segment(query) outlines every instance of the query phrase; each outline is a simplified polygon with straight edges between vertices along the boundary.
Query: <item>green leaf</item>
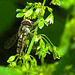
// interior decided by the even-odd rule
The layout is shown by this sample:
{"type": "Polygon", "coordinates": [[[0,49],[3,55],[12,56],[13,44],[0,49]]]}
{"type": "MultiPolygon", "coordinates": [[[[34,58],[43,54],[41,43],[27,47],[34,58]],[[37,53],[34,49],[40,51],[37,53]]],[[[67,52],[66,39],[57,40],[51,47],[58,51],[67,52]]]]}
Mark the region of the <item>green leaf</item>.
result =
{"type": "Polygon", "coordinates": [[[53,48],[53,58],[55,59],[57,59],[55,58],[60,59],[60,56],[58,55],[57,48],[55,45],[53,48]]]}
{"type": "Polygon", "coordinates": [[[23,12],[26,12],[28,10],[25,8],[24,7],[23,12]]]}
{"type": "Polygon", "coordinates": [[[38,19],[38,25],[41,30],[44,26],[44,21],[43,23],[44,19],[43,17],[42,17],[38,19]]]}
{"type": "Polygon", "coordinates": [[[24,16],[24,13],[19,13],[15,16],[18,18],[20,18],[24,16]]]}
{"type": "Polygon", "coordinates": [[[35,58],[31,55],[31,59],[32,58],[30,61],[32,66],[37,66],[37,62],[35,58]]]}
{"type": "Polygon", "coordinates": [[[53,11],[53,9],[47,6],[48,11],[51,12],[53,11]]]}
{"type": "Polygon", "coordinates": [[[28,17],[32,15],[33,11],[33,9],[29,9],[25,14],[25,17],[28,17]]]}
{"type": "Polygon", "coordinates": [[[45,44],[42,38],[40,40],[40,46],[42,45],[46,45],[45,44]]]}
{"type": "MultiPolygon", "coordinates": [[[[53,5],[59,5],[60,6],[60,1],[63,1],[63,0],[52,0],[50,4],[52,3],[53,5]]],[[[67,1],[65,0],[65,1],[67,1]]],[[[66,3],[66,2],[65,2],[66,3]]],[[[65,4],[66,5],[66,4],[65,4]]]]}
{"type": "Polygon", "coordinates": [[[16,62],[15,61],[10,64],[11,67],[15,67],[16,66],[16,62]]]}
{"type": "Polygon", "coordinates": [[[47,47],[49,51],[52,52],[52,48],[51,45],[47,43],[46,45],[46,49],[47,47]]]}
{"type": "Polygon", "coordinates": [[[41,13],[41,16],[44,16],[45,12],[45,8],[44,10],[43,7],[40,13],[41,13]]]}
{"type": "Polygon", "coordinates": [[[35,36],[35,42],[36,44],[39,40],[39,38],[36,34],[35,36]]]}
{"type": "Polygon", "coordinates": [[[46,21],[44,19],[43,21],[46,25],[47,26],[50,24],[46,21]]]}
{"type": "Polygon", "coordinates": [[[43,53],[42,53],[40,50],[38,54],[39,58],[40,59],[43,53]]]}
{"type": "Polygon", "coordinates": [[[26,61],[30,61],[31,60],[30,55],[25,54],[24,57],[24,58],[26,61]]]}
{"type": "Polygon", "coordinates": [[[40,21],[38,25],[41,30],[44,26],[44,25],[43,21],[40,21]]]}
{"type": "Polygon", "coordinates": [[[50,52],[52,52],[52,48],[49,44],[48,48],[50,52]]]}
{"type": "Polygon", "coordinates": [[[31,7],[27,5],[23,10],[23,12],[25,12],[31,7]]]}
{"type": "Polygon", "coordinates": [[[28,45],[29,45],[29,40],[25,40],[25,44],[28,45]]]}
{"type": "Polygon", "coordinates": [[[41,8],[37,8],[35,11],[35,14],[38,15],[39,15],[40,9],[41,8]]]}
{"type": "Polygon", "coordinates": [[[57,55],[57,51],[53,51],[53,58],[56,59],[58,54],[57,55]]]}
{"type": "Polygon", "coordinates": [[[42,52],[44,53],[41,53],[41,55],[44,59],[46,57],[46,53],[42,52]]]}
{"type": "Polygon", "coordinates": [[[37,46],[37,53],[38,51],[41,47],[42,46],[37,46]]]}
{"type": "Polygon", "coordinates": [[[18,68],[11,68],[11,69],[8,67],[6,67],[0,66],[0,75],[24,75],[22,71],[18,68]]]}
{"type": "Polygon", "coordinates": [[[16,12],[22,12],[24,10],[22,9],[16,9],[16,12]]]}
{"type": "Polygon", "coordinates": [[[44,50],[45,53],[48,54],[46,53],[50,54],[50,51],[49,53],[47,46],[44,50]]]}
{"type": "Polygon", "coordinates": [[[44,20],[50,23],[48,24],[53,24],[54,22],[54,17],[52,13],[44,20]]]}
{"type": "Polygon", "coordinates": [[[32,6],[34,4],[30,2],[29,4],[27,1],[27,5],[32,6]]]}
{"type": "Polygon", "coordinates": [[[37,16],[36,16],[35,12],[31,15],[32,19],[36,19],[37,16]]]}
{"type": "Polygon", "coordinates": [[[43,49],[45,48],[45,43],[42,38],[41,40],[40,38],[40,42],[39,42],[42,50],[43,49]]]}
{"type": "Polygon", "coordinates": [[[6,61],[9,63],[15,60],[15,56],[10,56],[8,60],[6,61]]]}

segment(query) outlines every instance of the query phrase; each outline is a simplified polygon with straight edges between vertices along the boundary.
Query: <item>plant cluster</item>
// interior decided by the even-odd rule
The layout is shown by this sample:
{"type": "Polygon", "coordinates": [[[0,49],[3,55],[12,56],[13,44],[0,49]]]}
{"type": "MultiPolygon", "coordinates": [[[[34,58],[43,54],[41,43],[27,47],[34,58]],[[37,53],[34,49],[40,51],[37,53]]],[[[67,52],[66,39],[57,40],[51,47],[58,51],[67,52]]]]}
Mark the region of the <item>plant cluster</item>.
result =
{"type": "Polygon", "coordinates": [[[45,26],[44,25],[48,26],[49,24],[53,24],[54,20],[53,13],[52,14],[53,9],[47,6],[45,6],[45,4],[46,0],[44,0],[43,3],[39,3],[41,2],[37,3],[36,2],[34,3],[28,3],[27,1],[27,4],[25,8],[23,9],[17,9],[16,12],[18,12],[16,16],[18,18],[24,17],[23,18],[23,20],[27,19],[29,20],[33,20],[31,21],[35,20],[34,25],[32,23],[32,26],[34,26],[34,32],[31,33],[29,37],[31,38],[31,43],[29,39],[25,40],[25,43],[28,48],[27,52],[25,54],[23,50],[22,55],[18,56],[17,54],[10,57],[8,57],[10,58],[6,61],[11,64],[9,64],[10,67],[23,66],[26,68],[29,68],[31,65],[31,67],[33,66],[37,66],[37,60],[31,55],[30,54],[31,50],[33,50],[34,48],[33,46],[35,46],[35,50],[37,52],[34,54],[39,56],[39,59],[41,59],[41,64],[44,64],[44,59],[48,53],[49,55],[51,51],[53,53],[53,57],[54,59],[59,58],[57,51],[57,47],[53,45],[53,44],[49,38],[44,34],[40,34],[37,32],[39,27],[39,29],[41,29],[45,26]],[[44,18],[46,9],[48,10],[50,14],[49,14],[47,18],[44,18]],[[30,37],[31,36],[33,37],[30,37]]]}

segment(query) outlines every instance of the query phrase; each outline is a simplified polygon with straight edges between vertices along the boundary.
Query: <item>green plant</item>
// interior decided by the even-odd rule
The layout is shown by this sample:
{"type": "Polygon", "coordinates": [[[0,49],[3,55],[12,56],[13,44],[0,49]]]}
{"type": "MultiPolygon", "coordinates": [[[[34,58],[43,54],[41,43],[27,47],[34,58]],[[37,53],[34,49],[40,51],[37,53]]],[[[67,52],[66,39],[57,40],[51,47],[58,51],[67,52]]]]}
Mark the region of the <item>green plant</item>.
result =
{"type": "Polygon", "coordinates": [[[45,6],[45,4],[46,0],[44,0],[43,3],[39,3],[41,2],[37,3],[36,2],[34,3],[28,3],[27,1],[27,4],[25,8],[23,9],[17,9],[16,12],[18,12],[16,16],[18,18],[24,17],[23,18],[25,21],[26,19],[34,21],[35,20],[34,24],[32,24],[33,28],[32,30],[34,30],[34,32],[30,32],[32,33],[28,36],[31,38],[31,43],[29,39],[25,40],[26,45],[28,48],[27,52],[25,53],[24,54],[24,50],[21,55],[18,56],[17,54],[10,57],[8,57],[10,58],[6,61],[11,64],[8,65],[12,68],[13,67],[18,67],[16,66],[20,67],[21,65],[21,69],[23,67],[29,70],[29,69],[34,67],[35,66],[36,68],[37,64],[37,60],[31,55],[30,54],[31,50],[34,50],[33,46],[35,46],[35,51],[36,51],[35,55],[38,55],[40,60],[41,60],[41,64],[43,65],[44,63],[44,59],[48,53],[49,55],[51,51],[53,54],[54,59],[59,58],[60,58],[58,55],[57,51],[57,47],[55,46],[54,45],[48,37],[44,34],[40,34],[37,32],[39,27],[39,29],[41,29],[45,26],[43,25],[49,26],[49,24],[53,24],[54,23],[54,19],[53,12],[52,14],[53,9],[47,6],[45,6]],[[46,8],[48,10],[50,14],[49,14],[47,18],[44,18],[46,8]],[[27,44],[26,42],[27,40],[27,44]]]}

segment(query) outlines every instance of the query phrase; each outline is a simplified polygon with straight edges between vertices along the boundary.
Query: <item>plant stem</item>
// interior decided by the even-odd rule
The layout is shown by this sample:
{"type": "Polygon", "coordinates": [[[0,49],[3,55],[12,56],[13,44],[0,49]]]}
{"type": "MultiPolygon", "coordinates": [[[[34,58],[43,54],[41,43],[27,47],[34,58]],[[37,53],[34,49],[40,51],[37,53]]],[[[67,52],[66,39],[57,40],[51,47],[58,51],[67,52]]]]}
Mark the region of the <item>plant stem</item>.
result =
{"type": "Polygon", "coordinates": [[[39,34],[45,37],[50,43],[53,47],[54,47],[53,43],[51,41],[46,35],[42,34],[39,34]]]}
{"type": "Polygon", "coordinates": [[[23,65],[25,65],[25,63],[24,52],[23,53],[23,65]]]}
{"type": "Polygon", "coordinates": [[[43,66],[44,62],[44,59],[42,55],[41,59],[41,63],[43,66]]]}
{"type": "Polygon", "coordinates": [[[45,4],[46,0],[43,1],[43,7],[45,4]]]}
{"type": "Polygon", "coordinates": [[[43,39],[49,44],[51,44],[47,41],[49,40],[44,39],[46,38],[42,36],[43,39]]]}
{"type": "Polygon", "coordinates": [[[32,39],[29,47],[27,53],[29,55],[33,46],[34,42],[36,37],[35,34],[37,34],[38,27],[35,28],[33,39],[32,37],[32,39]]]}

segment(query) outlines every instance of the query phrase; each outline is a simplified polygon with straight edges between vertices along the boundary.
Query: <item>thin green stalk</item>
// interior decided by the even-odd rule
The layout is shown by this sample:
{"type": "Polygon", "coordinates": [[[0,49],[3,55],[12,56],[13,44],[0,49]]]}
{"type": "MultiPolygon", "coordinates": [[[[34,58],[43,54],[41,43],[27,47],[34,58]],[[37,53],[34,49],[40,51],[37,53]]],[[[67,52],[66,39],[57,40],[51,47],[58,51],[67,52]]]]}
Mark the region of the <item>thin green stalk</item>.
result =
{"type": "Polygon", "coordinates": [[[35,28],[33,39],[32,37],[32,39],[29,47],[27,53],[29,55],[33,46],[34,42],[36,37],[35,34],[37,34],[38,27],[35,28]]]}
{"type": "Polygon", "coordinates": [[[23,53],[23,65],[25,65],[25,63],[24,52],[23,53]]]}
{"type": "Polygon", "coordinates": [[[41,59],[41,63],[43,66],[44,62],[44,59],[42,55],[41,59]]]}
{"type": "Polygon", "coordinates": [[[45,35],[43,34],[39,34],[45,37],[51,44],[53,46],[54,46],[50,39],[45,35]]]}
{"type": "Polygon", "coordinates": [[[50,44],[43,36],[42,38],[49,44],[50,44]]]}
{"type": "Polygon", "coordinates": [[[45,4],[46,0],[43,1],[43,7],[45,4]]]}

